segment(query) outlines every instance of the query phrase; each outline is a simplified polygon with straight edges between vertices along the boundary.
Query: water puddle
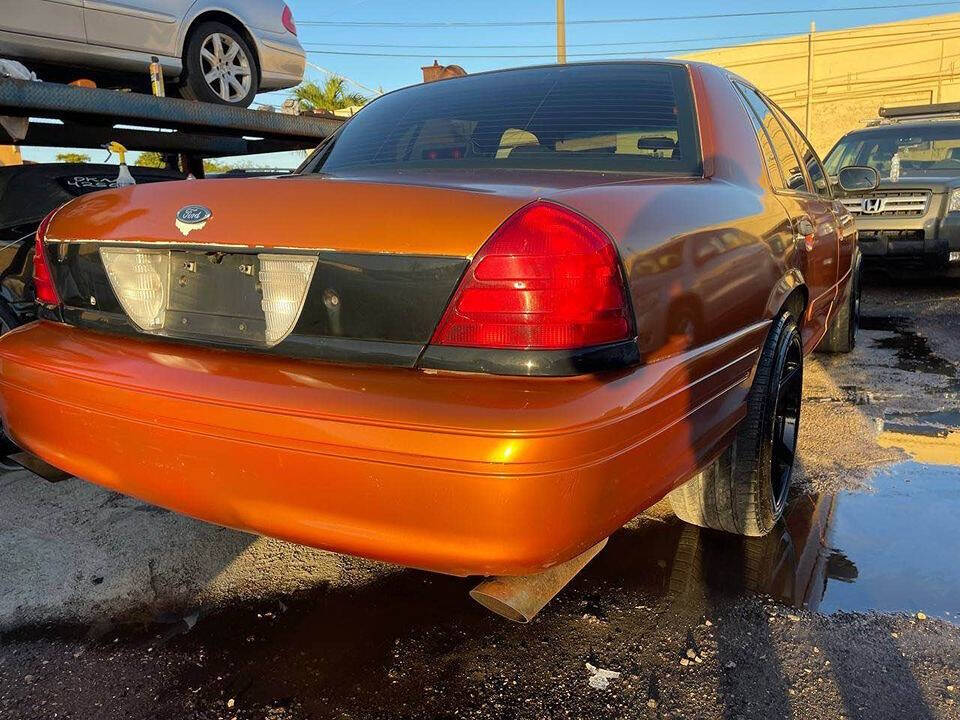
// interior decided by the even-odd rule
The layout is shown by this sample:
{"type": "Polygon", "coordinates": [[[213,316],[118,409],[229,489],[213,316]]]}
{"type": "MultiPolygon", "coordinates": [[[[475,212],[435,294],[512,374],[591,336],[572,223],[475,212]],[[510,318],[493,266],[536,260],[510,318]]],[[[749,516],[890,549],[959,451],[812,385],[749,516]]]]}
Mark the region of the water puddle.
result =
{"type": "Polygon", "coordinates": [[[828,530],[827,546],[840,548],[858,565],[858,579],[851,583],[827,583],[819,608],[824,611],[867,609],[882,611],[922,612],[956,621],[960,618],[960,565],[957,561],[960,544],[956,523],[960,512],[960,468],[906,463],[878,472],[873,481],[874,493],[845,493],[837,498],[837,509],[828,530]]]}
{"type": "Polygon", "coordinates": [[[877,443],[882,447],[891,447],[903,449],[915,460],[922,463],[950,466],[960,465],[960,414],[952,410],[908,413],[888,413],[878,421],[877,443]]]}
{"type": "Polygon", "coordinates": [[[958,378],[957,367],[951,362],[935,354],[931,349],[926,338],[911,328],[911,321],[906,318],[893,317],[863,316],[860,322],[860,329],[867,330],[889,332],[892,336],[873,340],[874,347],[895,350],[898,368],[910,372],[922,372],[952,378],[958,378]]]}
{"type": "Polygon", "coordinates": [[[908,419],[918,423],[944,428],[960,429],[960,409],[940,409],[942,410],[911,412],[891,412],[886,414],[886,417],[896,421],[904,419],[908,419]]]}
{"type": "Polygon", "coordinates": [[[667,593],[679,603],[699,603],[713,592],[728,595],[758,592],[795,607],[824,612],[847,611],[920,612],[960,622],[960,539],[955,524],[960,512],[960,467],[906,462],[878,471],[872,479],[872,490],[844,492],[836,495],[802,496],[793,501],[783,521],[765,538],[742,538],[688,526],[672,518],[662,522],[649,521],[615,536],[607,550],[595,561],[602,572],[624,571],[623,558],[632,556],[633,581],[667,593]]]}

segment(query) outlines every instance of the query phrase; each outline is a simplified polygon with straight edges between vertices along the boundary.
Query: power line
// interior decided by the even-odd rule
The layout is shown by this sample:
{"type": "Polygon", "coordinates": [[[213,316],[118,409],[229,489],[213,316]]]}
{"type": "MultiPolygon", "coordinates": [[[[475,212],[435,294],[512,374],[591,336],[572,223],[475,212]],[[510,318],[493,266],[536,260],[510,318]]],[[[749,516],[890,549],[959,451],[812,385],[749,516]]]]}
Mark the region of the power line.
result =
{"type": "MultiPolygon", "coordinates": [[[[321,43],[300,43],[305,47],[365,48],[424,49],[445,49],[449,50],[468,49],[500,49],[521,48],[526,49],[555,48],[555,43],[537,44],[519,44],[455,45],[420,44],[374,43],[321,43]]],[[[566,47],[592,47],[623,46],[641,44],[665,44],[681,42],[693,42],[704,40],[752,39],[758,38],[783,37],[799,34],[795,33],[766,33],[746,35],[718,36],[652,41],[603,42],[593,43],[569,44],[566,47]]]]}
{"type": "MultiPolygon", "coordinates": [[[[450,50],[473,49],[550,49],[555,48],[555,43],[535,44],[516,44],[461,45],[374,43],[342,43],[302,42],[305,48],[361,48],[450,50]]],[[[568,44],[567,48],[582,47],[612,47],[636,45],[662,45],[686,42],[702,42],[723,40],[783,38],[805,36],[805,33],[791,32],[789,33],[767,33],[679,38],[666,40],[581,43],[568,44]]],[[[849,34],[842,37],[824,37],[830,34],[848,33],[849,29],[835,31],[817,32],[817,42],[846,40],[850,39],[849,34]]],[[[933,29],[878,34],[869,37],[882,37],[906,34],[918,34],[938,31],[933,29]]],[[[960,25],[960,18],[952,20],[925,24],[960,25]]]]}
{"type": "Polygon", "coordinates": [[[353,85],[367,91],[380,95],[384,94],[382,90],[376,90],[360,83],[340,73],[333,71],[309,61],[305,63],[311,67],[324,73],[331,77],[341,78],[353,85]]]}
{"type": "MultiPolygon", "coordinates": [[[[566,25],[584,25],[640,23],[687,20],[696,20],[769,16],[802,15],[869,10],[878,10],[954,6],[960,5],[958,1],[954,1],[864,5],[844,7],[826,7],[807,9],[759,11],[750,11],[669,16],[656,16],[636,18],[588,19],[566,21],[566,25]]],[[[393,21],[363,21],[297,20],[299,26],[411,28],[451,28],[555,26],[555,20],[504,21],[445,21],[423,22],[393,21]]]]}
{"type": "MultiPolygon", "coordinates": [[[[747,60],[734,61],[730,60],[722,62],[724,67],[730,69],[768,63],[773,59],[780,61],[803,59],[807,57],[807,51],[801,51],[789,55],[785,54],[773,58],[769,55],[757,57],[747,60]]],[[[833,55],[842,55],[847,53],[867,50],[872,51],[877,50],[872,43],[862,44],[824,49],[818,50],[818,57],[833,55]]],[[[884,45],[884,49],[914,44],[915,40],[905,39],[884,45]]],[[[956,35],[930,35],[927,39],[944,41],[958,39],[956,35]]],[[[715,48],[719,52],[728,49],[740,49],[753,46],[739,46],[734,48],[726,47],[715,48]]],[[[850,41],[856,41],[857,37],[851,37],[850,41]]],[[[927,62],[928,59],[914,62],[927,62]]],[[[840,76],[846,76],[845,72],[840,76]]]]}
{"type": "MultiPolygon", "coordinates": [[[[607,58],[656,56],[718,51],[747,48],[780,47],[786,45],[798,45],[807,43],[807,38],[793,40],[752,43],[748,45],[736,46],[725,45],[635,50],[621,50],[613,52],[574,52],[570,55],[581,58],[607,58]]],[[[306,54],[404,58],[427,58],[437,53],[400,53],[323,50],[308,50],[306,54]]],[[[539,59],[555,57],[552,52],[527,54],[457,54],[456,59],[539,59]]],[[[888,39],[895,39],[900,35],[893,33],[871,36],[862,35],[836,39],[852,42],[873,37],[882,37],[888,39]]],[[[932,35],[935,31],[920,31],[930,39],[950,40],[959,37],[956,35],[932,35]]],[[[869,46],[859,47],[841,47],[831,52],[841,53],[861,49],[869,49],[869,46]]],[[[770,57],[758,59],[752,62],[769,62],[770,57]]],[[[831,38],[818,39],[815,42],[823,42],[831,38]]],[[[912,40],[906,40],[900,44],[910,43],[912,40]]],[[[921,33],[903,33],[904,35],[921,33]]]]}
{"type": "MultiPolygon", "coordinates": [[[[865,68],[852,73],[843,73],[831,76],[815,78],[815,84],[842,84],[845,79],[851,84],[880,84],[902,79],[896,77],[877,78],[864,80],[853,78],[866,73],[875,73],[890,70],[897,70],[912,66],[941,61],[940,55],[908,62],[885,66],[865,68]]],[[[795,83],[774,88],[765,88],[765,92],[770,96],[788,93],[804,92],[804,83],[795,83]]],[[[960,58],[960,54],[943,55],[942,60],[949,60],[960,58]]],[[[947,72],[946,77],[951,75],[947,72]]],[[[903,79],[912,79],[912,77],[903,79]]]]}
{"type": "MultiPolygon", "coordinates": [[[[776,40],[755,42],[744,45],[709,45],[694,47],[669,47],[657,49],[647,49],[639,48],[619,50],[615,52],[573,52],[569,54],[579,57],[618,57],[635,54],[703,52],[748,47],[778,47],[786,45],[806,45],[807,37],[791,33],[789,40],[776,40]]],[[[950,40],[957,36],[935,34],[959,31],[960,27],[954,20],[954,27],[925,30],[906,30],[899,32],[847,35],[840,37],[816,37],[816,43],[835,42],[853,42],[877,38],[881,38],[894,40],[903,37],[917,35],[925,35],[934,40],[950,40]]],[[[413,53],[350,52],[338,50],[313,50],[318,45],[325,47],[326,43],[303,43],[308,52],[322,55],[351,54],[376,57],[423,57],[438,54],[434,52],[413,53]]],[[[529,54],[478,54],[468,55],[456,54],[461,58],[531,58],[554,57],[552,52],[529,54]]],[[[632,43],[590,43],[589,47],[616,47],[629,44],[633,45],[646,44],[639,42],[632,43]]],[[[440,45],[413,46],[432,50],[455,50],[459,48],[440,45]]],[[[370,47],[399,48],[407,47],[402,45],[374,45],[370,47]]],[[[337,45],[330,43],[331,48],[354,47],[350,45],[337,45]]],[[[553,44],[533,47],[554,48],[553,44]]],[[[703,42],[722,38],[702,38],[703,42]]],[[[690,38],[687,42],[697,42],[698,38],[690,38]]],[[[769,37],[767,34],[753,37],[769,37]]],[[[573,44],[566,47],[581,47],[573,44]]]]}

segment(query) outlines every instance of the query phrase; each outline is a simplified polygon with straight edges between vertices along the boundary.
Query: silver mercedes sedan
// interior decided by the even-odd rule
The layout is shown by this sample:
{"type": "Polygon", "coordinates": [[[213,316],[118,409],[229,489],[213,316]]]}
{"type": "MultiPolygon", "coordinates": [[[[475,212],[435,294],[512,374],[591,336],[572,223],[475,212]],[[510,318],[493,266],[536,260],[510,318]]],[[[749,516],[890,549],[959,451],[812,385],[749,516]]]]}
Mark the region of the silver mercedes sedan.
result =
{"type": "Polygon", "coordinates": [[[165,75],[186,98],[245,107],[249,105],[258,92],[292,87],[302,80],[306,56],[297,36],[291,9],[281,0],[0,0],[0,57],[19,60],[46,80],[81,75],[77,70],[91,70],[109,78],[115,76],[146,78],[152,55],[158,57],[165,75]],[[44,77],[43,70],[57,77],[44,77]]]}

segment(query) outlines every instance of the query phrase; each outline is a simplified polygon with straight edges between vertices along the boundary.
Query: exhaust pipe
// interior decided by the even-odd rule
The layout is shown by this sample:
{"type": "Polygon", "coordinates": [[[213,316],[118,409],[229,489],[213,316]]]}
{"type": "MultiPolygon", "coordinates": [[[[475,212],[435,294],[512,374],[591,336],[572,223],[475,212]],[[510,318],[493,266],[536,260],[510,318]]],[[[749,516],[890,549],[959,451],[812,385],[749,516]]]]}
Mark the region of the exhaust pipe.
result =
{"type": "Polygon", "coordinates": [[[53,483],[71,479],[73,475],[51,465],[33,454],[26,451],[21,451],[8,455],[6,459],[25,469],[30,471],[47,481],[53,483]]]}
{"type": "Polygon", "coordinates": [[[488,578],[475,587],[469,594],[473,599],[493,612],[515,622],[527,623],[579,572],[607,544],[607,538],[604,539],[580,555],[540,573],[524,576],[501,576],[488,578]]]}

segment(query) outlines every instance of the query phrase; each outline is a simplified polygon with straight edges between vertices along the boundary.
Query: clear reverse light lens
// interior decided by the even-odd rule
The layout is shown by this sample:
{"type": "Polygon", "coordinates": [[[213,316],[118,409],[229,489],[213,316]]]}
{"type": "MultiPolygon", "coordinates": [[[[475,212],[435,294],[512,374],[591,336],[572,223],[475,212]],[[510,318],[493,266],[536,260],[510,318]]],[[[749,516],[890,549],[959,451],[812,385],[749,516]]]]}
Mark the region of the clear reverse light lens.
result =
{"type": "Polygon", "coordinates": [[[142,330],[155,331],[163,327],[167,302],[170,262],[170,252],[166,250],[152,250],[137,248],[100,248],[100,255],[114,292],[129,318],[142,330]]]}
{"type": "Polygon", "coordinates": [[[266,328],[265,333],[265,341],[268,346],[274,346],[287,337],[292,331],[301,313],[309,286],[317,264],[317,257],[298,255],[259,254],[260,265],[259,278],[262,289],[262,308],[264,312],[266,328]]]}

